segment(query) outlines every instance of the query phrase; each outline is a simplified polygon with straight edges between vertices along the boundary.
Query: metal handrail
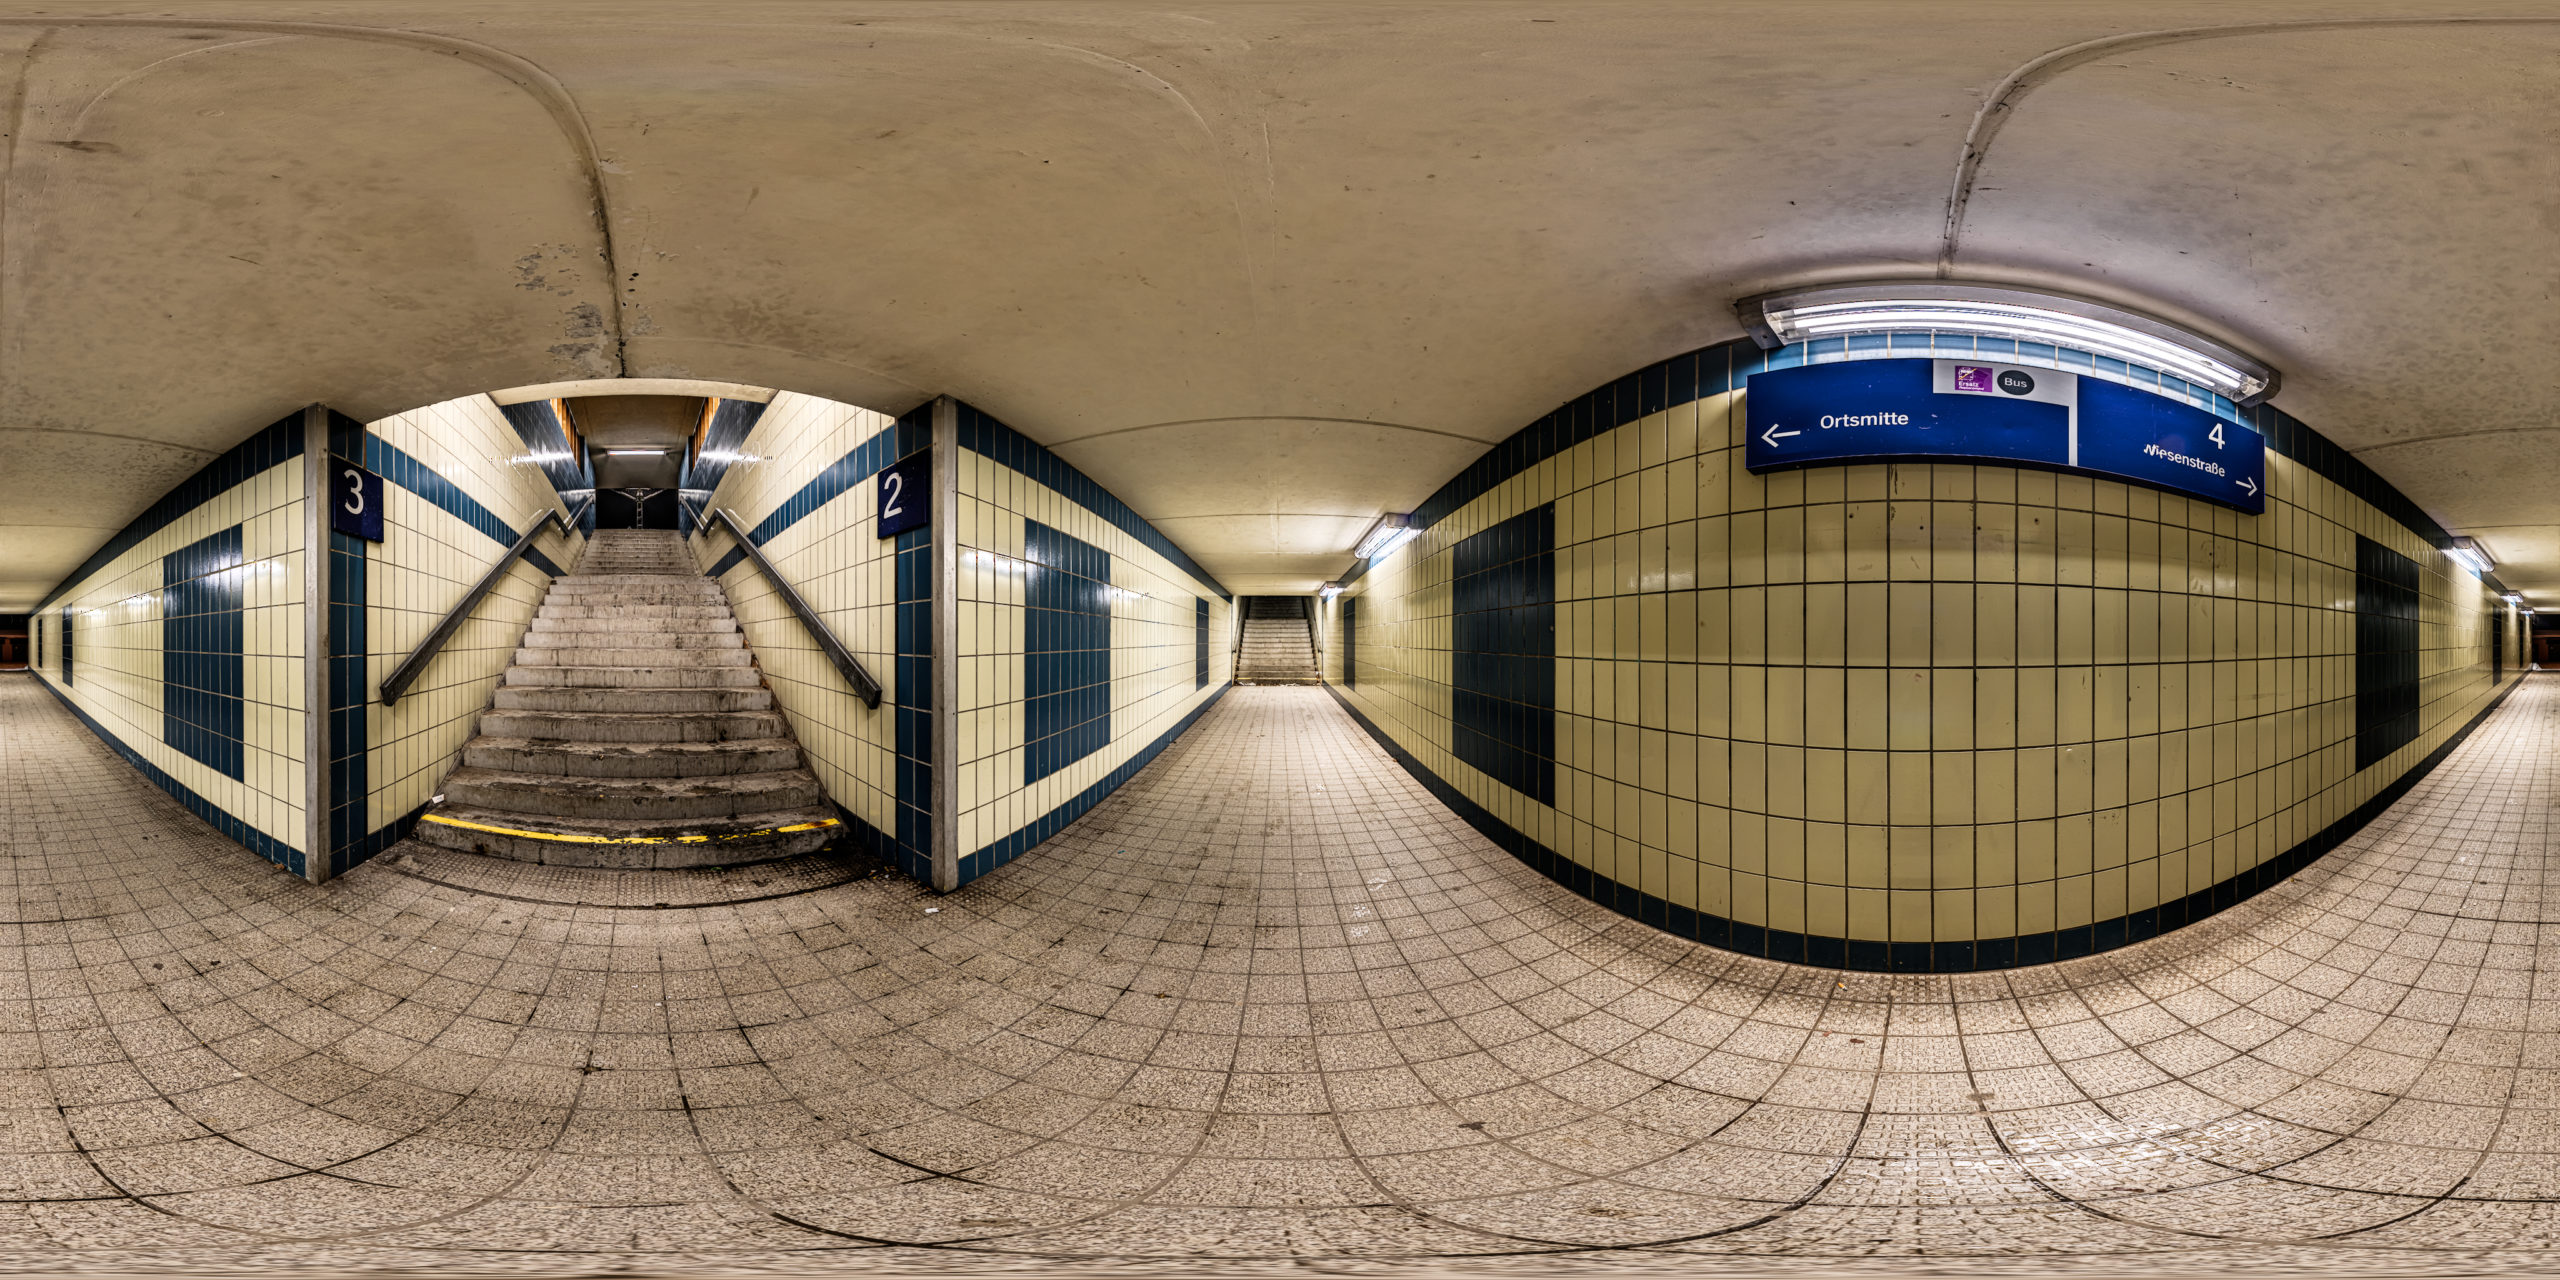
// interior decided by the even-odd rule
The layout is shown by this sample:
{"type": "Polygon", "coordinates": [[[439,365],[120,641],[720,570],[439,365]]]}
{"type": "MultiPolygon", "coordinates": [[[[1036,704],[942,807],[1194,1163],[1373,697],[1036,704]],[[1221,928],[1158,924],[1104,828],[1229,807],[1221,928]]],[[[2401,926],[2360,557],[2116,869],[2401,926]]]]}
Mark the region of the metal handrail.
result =
{"type": "Polygon", "coordinates": [[[383,680],[379,691],[385,706],[393,705],[411,686],[478,604],[494,587],[499,579],[525,554],[546,525],[558,525],[564,538],[594,503],[591,499],[564,519],[557,510],[546,511],[514,541],[506,553],[487,570],[475,586],[440,621],[420,645],[383,680]]]}
{"type": "Polygon", "coordinates": [[[725,529],[815,640],[831,662],[869,708],[876,709],[882,700],[884,687],[863,668],[816,613],[763,555],[732,511],[722,508],[712,510],[717,526],[725,529]]]}

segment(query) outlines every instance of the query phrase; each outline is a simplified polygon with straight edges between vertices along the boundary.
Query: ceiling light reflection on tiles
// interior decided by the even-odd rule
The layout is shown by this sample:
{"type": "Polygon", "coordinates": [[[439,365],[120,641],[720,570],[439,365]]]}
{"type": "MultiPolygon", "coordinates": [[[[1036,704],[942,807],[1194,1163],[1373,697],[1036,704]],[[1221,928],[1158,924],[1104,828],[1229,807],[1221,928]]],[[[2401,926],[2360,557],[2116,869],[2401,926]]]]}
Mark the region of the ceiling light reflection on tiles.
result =
{"type": "Polygon", "coordinates": [[[2027,289],[1934,282],[1886,282],[1807,288],[1759,295],[1737,302],[1737,315],[1763,350],[1821,338],[1904,332],[1957,334],[2068,347],[2144,366],[2207,388],[2246,407],[2273,396],[2281,380],[2274,369],[2223,344],[2138,313],[2068,295],[2027,289]]]}

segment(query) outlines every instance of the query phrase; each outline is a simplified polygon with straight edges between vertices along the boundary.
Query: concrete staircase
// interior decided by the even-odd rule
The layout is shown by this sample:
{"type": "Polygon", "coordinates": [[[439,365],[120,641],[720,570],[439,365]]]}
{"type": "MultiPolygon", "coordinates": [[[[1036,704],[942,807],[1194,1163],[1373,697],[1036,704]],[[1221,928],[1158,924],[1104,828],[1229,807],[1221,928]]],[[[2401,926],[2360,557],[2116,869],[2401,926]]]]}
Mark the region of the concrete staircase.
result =
{"type": "Polygon", "coordinates": [[[700,573],[677,532],[649,530],[598,530],[575,574],[554,580],[462,759],[417,827],[414,838],[444,848],[550,864],[624,868],[735,865],[815,851],[843,831],[761,679],[720,585],[700,573]]]}
{"type": "Polygon", "coordinates": [[[1308,620],[1306,597],[1249,597],[1247,602],[1235,679],[1242,683],[1311,685],[1320,683],[1308,620]]]}

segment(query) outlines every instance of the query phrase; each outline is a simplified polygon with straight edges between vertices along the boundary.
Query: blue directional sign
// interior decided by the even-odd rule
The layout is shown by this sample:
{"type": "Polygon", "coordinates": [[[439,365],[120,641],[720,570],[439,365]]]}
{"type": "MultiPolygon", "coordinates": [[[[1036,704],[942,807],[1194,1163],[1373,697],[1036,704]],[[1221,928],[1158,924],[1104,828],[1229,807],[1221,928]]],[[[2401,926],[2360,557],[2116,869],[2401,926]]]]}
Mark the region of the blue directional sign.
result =
{"type": "Polygon", "coordinates": [[[2183,402],[2123,384],[2061,371],[1980,361],[1923,358],[1846,361],[1759,372],[1747,379],[1745,466],[1754,473],[1809,465],[1896,460],[1968,460],[2084,472],[2185,494],[2255,514],[2264,510],[2264,444],[2256,432],[2183,402]]]}

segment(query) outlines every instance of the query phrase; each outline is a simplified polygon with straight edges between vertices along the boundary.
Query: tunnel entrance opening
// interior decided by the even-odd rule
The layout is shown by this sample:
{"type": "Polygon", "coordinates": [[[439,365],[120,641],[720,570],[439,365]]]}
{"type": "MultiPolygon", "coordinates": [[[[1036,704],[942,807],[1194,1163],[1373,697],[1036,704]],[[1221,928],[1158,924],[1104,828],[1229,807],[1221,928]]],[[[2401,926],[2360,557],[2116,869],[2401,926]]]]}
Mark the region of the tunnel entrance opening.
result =
{"type": "Polygon", "coordinates": [[[638,529],[674,531],[678,529],[678,495],[674,488],[631,487],[618,489],[599,489],[596,494],[596,524],[599,529],[638,529]]]}

